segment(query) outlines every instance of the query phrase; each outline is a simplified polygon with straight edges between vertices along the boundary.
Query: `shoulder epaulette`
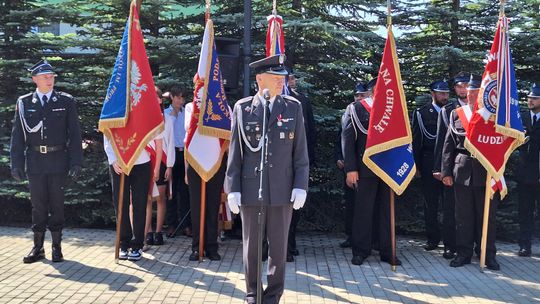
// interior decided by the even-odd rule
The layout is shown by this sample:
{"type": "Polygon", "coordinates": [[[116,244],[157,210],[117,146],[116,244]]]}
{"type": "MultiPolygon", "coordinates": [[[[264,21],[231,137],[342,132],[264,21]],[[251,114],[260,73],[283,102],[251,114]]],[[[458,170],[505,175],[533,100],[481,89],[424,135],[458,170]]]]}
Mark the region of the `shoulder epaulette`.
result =
{"type": "Polygon", "coordinates": [[[237,101],[236,104],[239,104],[247,102],[253,100],[253,96],[250,96],[243,98],[237,101]]]}
{"type": "Polygon", "coordinates": [[[31,92],[31,93],[26,94],[18,97],[18,100],[21,100],[28,97],[32,96],[34,93],[35,92],[31,92]]]}
{"type": "Polygon", "coordinates": [[[64,92],[60,91],[56,91],[58,95],[59,95],[73,99],[73,96],[71,94],[64,92]]]}
{"type": "Polygon", "coordinates": [[[287,95],[282,95],[283,98],[287,100],[295,102],[301,104],[301,102],[297,99],[291,96],[287,95]]]}

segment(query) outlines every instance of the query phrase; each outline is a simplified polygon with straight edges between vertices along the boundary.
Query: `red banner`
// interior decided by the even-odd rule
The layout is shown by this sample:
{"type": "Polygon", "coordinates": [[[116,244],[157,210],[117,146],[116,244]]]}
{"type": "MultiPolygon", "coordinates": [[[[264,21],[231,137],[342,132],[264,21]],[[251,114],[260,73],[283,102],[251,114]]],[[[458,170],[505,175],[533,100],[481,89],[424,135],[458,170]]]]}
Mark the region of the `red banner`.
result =
{"type": "Polygon", "coordinates": [[[127,84],[126,89],[130,100],[128,121],[124,127],[120,128],[109,128],[102,130],[110,141],[118,160],[118,163],[124,172],[128,175],[137,159],[149,141],[162,131],[164,126],[162,113],[158,102],[153,79],[144,44],[138,12],[134,1],[131,7],[128,55],[127,84]]]}

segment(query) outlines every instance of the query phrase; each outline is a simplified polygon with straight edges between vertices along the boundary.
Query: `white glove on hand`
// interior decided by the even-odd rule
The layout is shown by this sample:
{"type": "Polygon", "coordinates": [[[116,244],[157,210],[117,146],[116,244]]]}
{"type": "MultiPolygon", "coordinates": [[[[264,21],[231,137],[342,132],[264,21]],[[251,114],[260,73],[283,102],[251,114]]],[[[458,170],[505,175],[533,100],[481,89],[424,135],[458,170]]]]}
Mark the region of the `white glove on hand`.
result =
{"type": "Polygon", "coordinates": [[[241,202],[241,193],[239,192],[232,192],[228,194],[227,199],[228,205],[231,212],[235,214],[239,214],[240,210],[241,202]]]}
{"type": "Polygon", "coordinates": [[[293,209],[297,210],[303,207],[305,203],[307,195],[307,193],[304,189],[295,188],[292,190],[290,202],[293,202],[293,209]]]}

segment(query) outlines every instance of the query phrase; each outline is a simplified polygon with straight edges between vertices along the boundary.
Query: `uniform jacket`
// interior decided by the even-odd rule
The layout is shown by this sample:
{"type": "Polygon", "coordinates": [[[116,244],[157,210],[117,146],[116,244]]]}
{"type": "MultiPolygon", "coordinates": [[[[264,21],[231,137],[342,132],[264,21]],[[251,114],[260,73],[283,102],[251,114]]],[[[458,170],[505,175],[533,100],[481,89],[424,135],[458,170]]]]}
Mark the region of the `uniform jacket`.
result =
{"type": "Polygon", "coordinates": [[[78,116],[76,108],[76,103],[73,97],[65,92],[53,91],[49,101],[43,107],[36,92],[21,96],[17,102],[12,132],[10,153],[11,159],[11,168],[24,170],[26,163],[26,171],[30,174],[55,173],[66,173],[72,166],[82,166],[82,142],[78,116]],[[51,152],[44,154],[33,149],[40,146],[65,146],[64,150],[51,152]],[[28,128],[38,130],[35,132],[29,132],[28,128]],[[36,127],[42,122],[42,128],[36,127]]]}
{"type": "MultiPolygon", "coordinates": [[[[309,170],[309,164],[307,144],[301,104],[294,98],[287,96],[277,96],[273,103],[268,125],[268,140],[267,161],[264,169],[263,184],[263,203],[273,205],[280,205],[291,204],[290,197],[293,188],[308,190],[309,170]]],[[[232,132],[226,176],[225,189],[227,193],[240,192],[242,205],[259,204],[258,194],[260,175],[258,168],[260,164],[261,150],[257,150],[262,135],[264,112],[264,105],[261,101],[259,96],[243,98],[236,103],[233,111],[232,132]]]]}
{"type": "Polygon", "coordinates": [[[302,107],[307,143],[308,151],[308,155],[311,166],[315,160],[316,136],[316,132],[315,121],[312,107],[311,103],[306,96],[303,95],[294,90],[290,90],[290,95],[296,99],[301,103],[302,107]]]}
{"type": "Polygon", "coordinates": [[[357,171],[359,174],[359,178],[377,177],[365,164],[362,160],[366,145],[367,135],[368,134],[363,132],[368,130],[370,114],[359,101],[355,101],[348,106],[343,117],[342,125],[343,129],[341,136],[342,149],[344,162],[345,163],[344,170],[347,174],[347,172],[357,171]]]}
{"type": "Polygon", "coordinates": [[[452,176],[455,183],[466,186],[485,187],[486,183],[486,171],[477,159],[470,156],[470,153],[464,148],[465,134],[465,130],[462,125],[455,110],[451,112],[449,123],[454,126],[456,132],[461,134],[456,134],[451,127],[448,128],[442,152],[442,173],[443,177],[452,176]]]}
{"type": "Polygon", "coordinates": [[[448,127],[448,123],[451,112],[455,109],[460,107],[461,105],[458,100],[455,100],[451,102],[442,107],[437,119],[437,136],[434,151],[434,161],[433,172],[441,172],[441,162],[442,150],[445,139],[446,134],[448,127]]]}
{"type": "Polygon", "coordinates": [[[519,163],[516,177],[519,182],[526,183],[539,183],[540,175],[539,155],[540,151],[540,121],[538,121],[532,126],[531,114],[529,110],[521,112],[522,121],[525,128],[526,134],[529,138],[528,142],[519,147],[519,163]]]}
{"type": "Polygon", "coordinates": [[[434,163],[434,152],[437,133],[437,125],[438,113],[432,103],[427,103],[414,112],[412,121],[413,149],[413,153],[416,165],[422,175],[427,175],[431,176],[434,163]]]}

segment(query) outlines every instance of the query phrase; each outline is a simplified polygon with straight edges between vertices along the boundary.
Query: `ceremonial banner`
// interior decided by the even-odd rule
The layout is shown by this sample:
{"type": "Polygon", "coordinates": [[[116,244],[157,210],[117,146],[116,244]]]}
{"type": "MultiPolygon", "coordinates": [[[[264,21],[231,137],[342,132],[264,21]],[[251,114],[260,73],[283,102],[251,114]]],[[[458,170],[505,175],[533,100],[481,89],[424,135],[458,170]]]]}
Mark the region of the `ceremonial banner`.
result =
{"type": "Polygon", "coordinates": [[[135,162],[150,140],[151,140],[164,129],[163,116],[159,105],[142,35],[137,7],[134,0],[131,5],[130,14],[122,40],[100,117],[99,130],[105,134],[109,140],[117,157],[117,162],[127,176],[129,174],[135,162]]]}
{"type": "Polygon", "coordinates": [[[363,158],[364,163],[378,176],[387,183],[392,190],[398,194],[402,194],[414,176],[416,169],[412,152],[412,139],[410,126],[407,113],[406,101],[403,89],[393,33],[390,24],[388,30],[388,35],[378,76],[378,80],[374,90],[373,103],[371,111],[365,152],[363,158]]]}
{"type": "Polygon", "coordinates": [[[185,156],[187,161],[205,182],[210,180],[218,170],[230,138],[231,118],[231,110],[228,104],[223,85],[219,63],[214,41],[213,21],[209,19],[206,24],[197,73],[194,79],[195,86],[194,93],[194,100],[191,107],[186,108],[186,117],[189,117],[185,147],[185,156]]]}
{"type": "MultiPolygon", "coordinates": [[[[471,155],[475,156],[493,178],[496,184],[501,184],[507,160],[512,152],[523,143],[524,138],[523,127],[520,118],[514,69],[508,43],[507,30],[508,21],[503,14],[499,20],[496,32],[482,79],[482,83],[469,125],[465,142],[465,147],[470,151],[471,155]]],[[[501,195],[504,197],[506,186],[496,187],[501,190],[501,195]]]]}
{"type": "Polygon", "coordinates": [[[285,42],[283,30],[283,18],[278,15],[271,15],[267,16],[268,26],[266,38],[266,57],[283,54],[285,53],[285,42]]]}
{"type": "MultiPolygon", "coordinates": [[[[267,16],[268,26],[266,38],[266,56],[269,57],[269,56],[285,54],[285,41],[283,29],[283,19],[281,16],[273,14],[274,15],[267,16]]],[[[288,74],[285,78],[285,81],[283,89],[282,94],[286,96],[290,95],[290,90],[288,86],[288,74]]]]}

